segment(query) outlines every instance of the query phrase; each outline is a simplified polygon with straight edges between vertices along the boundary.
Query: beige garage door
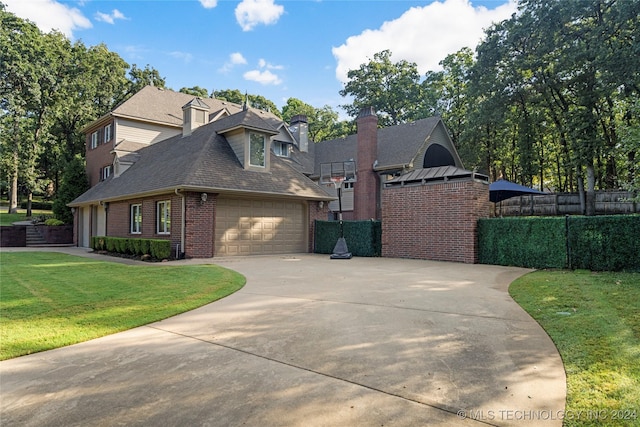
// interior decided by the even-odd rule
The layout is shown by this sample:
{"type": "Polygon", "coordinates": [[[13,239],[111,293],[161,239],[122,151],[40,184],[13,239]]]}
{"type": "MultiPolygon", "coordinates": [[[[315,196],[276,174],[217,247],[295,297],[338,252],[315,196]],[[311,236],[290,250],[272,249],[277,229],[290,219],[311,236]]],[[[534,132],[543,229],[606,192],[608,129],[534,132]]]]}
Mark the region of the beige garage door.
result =
{"type": "Polygon", "coordinates": [[[216,206],[216,256],[248,255],[307,252],[306,212],[305,205],[299,202],[218,198],[216,206]]]}

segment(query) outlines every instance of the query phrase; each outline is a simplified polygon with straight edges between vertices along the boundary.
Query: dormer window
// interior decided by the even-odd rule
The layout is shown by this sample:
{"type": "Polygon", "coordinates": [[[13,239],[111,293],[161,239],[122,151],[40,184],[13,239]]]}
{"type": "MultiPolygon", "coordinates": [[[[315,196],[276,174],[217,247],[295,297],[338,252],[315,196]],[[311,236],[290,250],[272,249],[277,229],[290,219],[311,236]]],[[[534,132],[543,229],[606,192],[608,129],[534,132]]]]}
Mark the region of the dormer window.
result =
{"type": "Polygon", "coordinates": [[[249,161],[251,166],[265,167],[265,135],[251,132],[250,135],[250,152],[249,161]]]}
{"type": "Polygon", "coordinates": [[[289,157],[289,146],[287,143],[279,141],[274,141],[273,149],[275,154],[278,156],[283,157],[289,157]]]}

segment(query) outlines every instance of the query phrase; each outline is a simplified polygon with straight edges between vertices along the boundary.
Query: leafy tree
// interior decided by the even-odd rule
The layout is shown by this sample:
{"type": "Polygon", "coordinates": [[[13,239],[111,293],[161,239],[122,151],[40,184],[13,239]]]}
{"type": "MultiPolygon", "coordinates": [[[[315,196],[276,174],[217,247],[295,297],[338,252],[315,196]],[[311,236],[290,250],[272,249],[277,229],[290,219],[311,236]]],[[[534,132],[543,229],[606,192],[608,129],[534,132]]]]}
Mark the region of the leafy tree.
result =
{"type": "Polygon", "coordinates": [[[346,136],[338,125],[338,113],[334,111],[331,107],[327,105],[322,108],[316,108],[296,98],[289,98],[286,105],[282,108],[282,117],[285,122],[290,123],[292,117],[296,115],[303,114],[307,116],[309,128],[309,140],[316,142],[337,138],[341,136],[346,136]]]}
{"type": "Polygon", "coordinates": [[[83,159],[80,155],[75,155],[67,164],[62,175],[61,184],[53,203],[53,211],[56,218],[68,224],[73,222],[73,214],[67,204],[71,202],[76,198],[89,189],[89,184],[85,168],[85,163],[83,159]]]}
{"type": "Polygon", "coordinates": [[[199,86],[194,86],[190,88],[188,88],[184,87],[179,90],[179,92],[192,95],[196,97],[204,98],[208,98],[209,97],[208,92],[208,90],[199,86]]]}
{"type": "Polygon", "coordinates": [[[394,125],[422,118],[422,114],[424,110],[422,91],[417,65],[404,60],[395,63],[391,62],[391,53],[388,49],[375,54],[373,59],[362,65],[356,70],[350,70],[347,75],[349,80],[343,89],[339,92],[342,97],[353,96],[353,102],[342,106],[350,116],[356,117],[361,109],[373,106],[379,118],[379,125],[383,127],[394,125]]]}
{"type": "Polygon", "coordinates": [[[227,88],[227,90],[215,91],[213,93],[213,97],[217,99],[224,100],[237,104],[244,105],[246,102],[251,107],[271,112],[280,118],[281,114],[276,105],[271,101],[260,95],[256,95],[244,94],[237,89],[232,90],[227,88]]]}

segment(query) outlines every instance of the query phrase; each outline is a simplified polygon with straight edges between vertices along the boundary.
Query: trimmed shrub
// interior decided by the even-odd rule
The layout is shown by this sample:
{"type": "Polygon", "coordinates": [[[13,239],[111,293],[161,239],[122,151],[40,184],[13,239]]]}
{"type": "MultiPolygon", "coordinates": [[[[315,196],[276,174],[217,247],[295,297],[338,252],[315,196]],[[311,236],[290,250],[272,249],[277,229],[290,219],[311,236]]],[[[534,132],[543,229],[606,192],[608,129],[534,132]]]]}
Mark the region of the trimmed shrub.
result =
{"type": "Polygon", "coordinates": [[[150,240],[150,254],[153,258],[158,259],[166,259],[170,257],[171,253],[171,246],[169,240],[163,240],[150,240]]]}
{"type": "Polygon", "coordinates": [[[44,225],[49,226],[60,226],[65,224],[64,222],[54,218],[50,218],[46,220],[45,219],[44,225]]]}
{"type": "Polygon", "coordinates": [[[96,251],[101,251],[105,250],[109,252],[124,254],[139,255],[149,254],[154,259],[162,260],[163,259],[169,259],[171,255],[171,244],[170,240],[150,239],[126,238],[115,237],[94,236],[91,240],[91,247],[96,251]]]}
{"type": "Polygon", "coordinates": [[[595,271],[640,271],[640,215],[608,215],[602,216],[531,217],[479,219],[478,224],[478,242],[479,262],[485,264],[506,265],[533,268],[564,268],[585,269],[595,271]]]}
{"type": "Polygon", "coordinates": [[[140,255],[151,254],[150,247],[150,240],[148,239],[137,239],[140,243],[140,255]]]}
{"type": "MultiPolygon", "coordinates": [[[[51,202],[44,202],[32,201],[31,206],[32,209],[39,210],[52,210],[53,203],[51,202]]],[[[20,207],[22,209],[27,209],[28,202],[24,201],[26,202],[21,202],[20,207]]]]}
{"type": "Polygon", "coordinates": [[[513,218],[483,218],[478,220],[478,257],[479,263],[534,268],[564,268],[566,264],[565,217],[515,217],[513,218]]]}
{"type": "Polygon", "coordinates": [[[640,270],[640,215],[609,215],[607,216],[585,217],[571,217],[568,222],[568,246],[570,257],[570,268],[587,269],[595,271],[603,271],[640,270]]]}

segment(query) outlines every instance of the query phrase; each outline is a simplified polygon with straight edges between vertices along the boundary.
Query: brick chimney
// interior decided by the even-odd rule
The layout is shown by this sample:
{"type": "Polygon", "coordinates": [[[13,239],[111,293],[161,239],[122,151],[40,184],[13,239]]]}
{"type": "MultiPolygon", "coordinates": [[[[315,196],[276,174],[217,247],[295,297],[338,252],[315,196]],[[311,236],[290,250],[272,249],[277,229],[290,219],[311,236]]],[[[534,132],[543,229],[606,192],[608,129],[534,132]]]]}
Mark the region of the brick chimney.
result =
{"type": "Polygon", "coordinates": [[[357,126],[357,156],[356,160],[357,174],[357,181],[354,186],[354,219],[359,220],[379,219],[377,206],[379,198],[379,187],[377,174],[373,171],[374,163],[377,158],[377,130],[378,118],[372,106],[361,110],[356,120],[357,126]]]}

